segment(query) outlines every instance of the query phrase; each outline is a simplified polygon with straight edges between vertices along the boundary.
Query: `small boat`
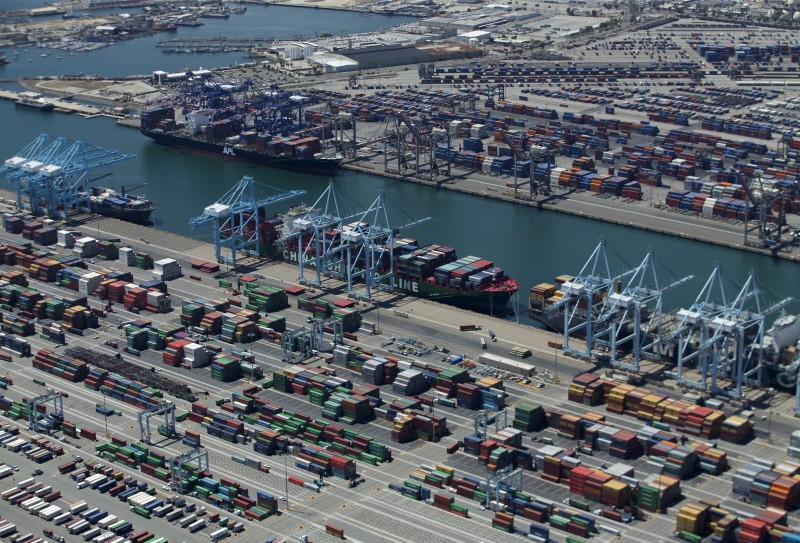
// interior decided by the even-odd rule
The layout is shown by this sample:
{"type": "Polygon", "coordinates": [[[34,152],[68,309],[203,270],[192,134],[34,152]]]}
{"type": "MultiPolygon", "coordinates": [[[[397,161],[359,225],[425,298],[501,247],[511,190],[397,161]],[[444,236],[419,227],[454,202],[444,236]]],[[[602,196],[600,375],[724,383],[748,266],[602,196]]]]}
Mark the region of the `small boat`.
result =
{"type": "Polygon", "coordinates": [[[150,216],[155,208],[154,204],[143,196],[127,194],[123,186],[120,193],[110,188],[102,187],[92,187],[90,197],[91,208],[92,212],[130,222],[149,225],[151,221],[150,216]]]}

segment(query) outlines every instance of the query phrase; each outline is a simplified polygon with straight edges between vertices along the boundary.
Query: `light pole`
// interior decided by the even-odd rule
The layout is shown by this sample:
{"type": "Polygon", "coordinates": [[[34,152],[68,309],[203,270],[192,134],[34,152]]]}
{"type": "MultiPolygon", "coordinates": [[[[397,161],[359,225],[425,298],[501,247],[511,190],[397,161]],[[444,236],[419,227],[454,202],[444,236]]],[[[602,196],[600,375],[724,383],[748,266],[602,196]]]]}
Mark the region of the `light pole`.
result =
{"type": "Polygon", "coordinates": [[[767,443],[770,444],[772,443],[771,433],[772,417],[772,405],[773,401],[776,391],[774,388],[769,388],[768,391],[769,395],[768,416],[768,428],[767,443]]]}
{"type": "Polygon", "coordinates": [[[289,493],[289,483],[288,474],[287,457],[289,448],[288,443],[284,445],[284,463],[285,485],[285,496],[286,506],[287,512],[290,508],[289,493]]]}
{"type": "Polygon", "coordinates": [[[104,418],[105,428],[105,436],[107,437],[109,436],[108,427],[108,417],[106,403],[106,396],[104,393],[103,396],[104,418]]]}
{"type": "Polygon", "coordinates": [[[554,347],[554,378],[553,376],[554,385],[557,380],[558,372],[558,347],[554,347]]]}

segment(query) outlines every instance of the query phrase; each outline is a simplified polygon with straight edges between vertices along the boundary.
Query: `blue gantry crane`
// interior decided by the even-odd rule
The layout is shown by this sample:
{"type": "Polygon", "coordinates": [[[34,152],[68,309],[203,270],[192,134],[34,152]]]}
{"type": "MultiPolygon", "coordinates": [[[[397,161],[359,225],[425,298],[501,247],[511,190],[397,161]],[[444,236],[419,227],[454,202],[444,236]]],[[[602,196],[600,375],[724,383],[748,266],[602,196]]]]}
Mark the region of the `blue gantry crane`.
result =
{"type": "Polygon", "coordinates": [[[545,314],[554,318],[563,317],[563,350],[578,357],[591,358],[595,339],[595,326],[606,296],[620,286],[623,279],[635,271],[630,270],[619,273],[614,273],[608,258],[606,241],[602,238],[579,273],[575,278],[560,285],[562,296],[560,300],[546,307],[545,314]],[[569,346],[570,336],[581,335],[586,339],[585,351],[579,351],[569,346]]]}
{"type": "Polygon", "coordinates": [[[394,255],[392,250],[395,236],[404,229],[430,221],[430,217],[408,221],[399,226],[390,226],[385,195],[382,191],[368,209],[342,218],[335,186],[331,183],[314,205],[293,216],[287,215],[284,220],[284,231],[279,243],[288,249],[290,259],[298,262],[300,283],[320,286],[323,274],[347,282],[348,294],[357,298],[370,299],[374,288],[379,287],[391,290],[394,286],[394,255]],[[308,279],[303,272],[306,266],[315,268],[315,279],[308,279]],[[359,283],[364,285],[363,292],[356,289],[359,283]]]}
{"type": "Polygon", "coordinates": [[[202,215],[190,219],[191,228],[198,228],[212,224],[213,230],[216,259],[221,263],[236,265],[237,256],[240,252],[258,257],[258,246],[262,238],[261,227],[265,216],[262,212],[266,206],[307,194],[305,190],[292,190],[261,198],[257,196],[254,178],[246,175],[220,199],[215,203],[205,208],[202,215]],[[230,256],[223,255],[223,249],[229,250],[230,256]]]}
{"type": "Polygon", "coordinates": [[[289,251],[289,260],[295,260],[298,264],[298,279],[301,284],[321,286],[323,275],[344,280],[346,271],[344,264],[344,246],[339,236],[325,236],[326,231],[334,230],[340,232],[345,221],[357,216],[342,217],[339,201],[341,197],[334,183],[330,181],[327,187],[313,205],[288,214],[284,218],[283,231],[278,243],[289,251]],[[304,269],[308,266],[312,267],[315,275],[311,278],[306,277],[304,269]]]}
{"type": "Polygon", "coordinates": [[[47,134],[42,134],[14,156],[6,160],[0,168],[0,175],[15,185],[17,206],[30,208],[34,213],[66,218],[73,209],[85,212],[90,212],[90,181],[94,171],[117,162],[134,158],[133,154],[126,154],[89,145],[83,142],[53,137],[47,134]]]}
{"type": "MultiPolygon", "coordinates": [[[[237,117],[242,120],[244,130],[253,130],[275,134],[281,133],[288,128],[300,126],[304,123],[304,106],[317,100],[316,96],[291,95],[275,82],[263,89],[250,79],[234,83],[220,81],[212,73],[187,71],[183,84],[177,89],[183,107],[191,111],[202,111],[207,109],[213,116],[224,112],[225,118],[237,117]]],[[[212,121],[220,119],[212,117],[212,121]]]]}
{"type": "Polygon", "coordinates": [[[408,228],[431,221],[431,217],[410,220],[399,226],[390,226],[386,204],[385,192],[381,191],[373,203],[355,222],[345,226],[340,234],[342,239],[346,244],[347,289],[349,295],[367,300],[371,299],[372,289],[388,283],[388,290],[394,288],[394,242],[396,234],[408,228]],[[356,290],[356,280],[364,283],[364,292],[356,290]]]}
{"type": "Polygon", "coordinates": [[[630,371],[639,372],[639,363],[643,357],[648,356],[655,360],[661,360],[661,341],[665,315],[663,310],[662,297],[663,293],[692,279],[692,275],[679,278],[672,277],[657,259],[653,251],[649,249],[644,259],[634,270],[629,280],[621,292],[611,292],[605,298],[594,326],[594,341],[609,347],[609,361],[612,366],[630,371]],[[618,360],[619,348],[629,348],[632,356],[632,362],[618,360]]]}
{"type": "Polygon", "coordinates": [[[791,298],[772,300],[753,272],[734,298],[729,298],[721,268],[717,265],[692,306],[678,311],[679,325],[672,335],[678,339],[676,380],[681,385],[738,398],[742,396],[743,385],[762,387],[766,383],[765,373],[767,365],[764,346],[766,317],[791,303],[791,298]],[[699,375],[693,378],[686,373],[694,367],[699,375]],[[721,379],[726,379],[730,384],[724,389],[721,379]]]}

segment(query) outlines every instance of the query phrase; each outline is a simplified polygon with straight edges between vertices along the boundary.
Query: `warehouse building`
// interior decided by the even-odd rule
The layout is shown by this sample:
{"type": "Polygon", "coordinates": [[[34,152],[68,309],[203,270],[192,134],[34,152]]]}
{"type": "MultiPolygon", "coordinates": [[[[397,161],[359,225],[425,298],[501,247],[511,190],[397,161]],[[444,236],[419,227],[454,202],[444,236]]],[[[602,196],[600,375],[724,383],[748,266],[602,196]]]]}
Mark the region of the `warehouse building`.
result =
{"type": "Polygon", "coordinates": [[[313,66],[320,66],[324,73],[336,73],[355,70],[359,68],[359,63],[355,60],[339,54],[327,52],[321,52],[308,56],[307,61],[313,66]]]}
{"type": "Polygon", "coordinates": [[[380,45],[353,49],[340,49],[336,51],[337,54],[347,57],[357,62],[359,68],[363,70],[403,65],[412,64],[430,61],[430,55],[420,50],[412,45],[380,45]]]}

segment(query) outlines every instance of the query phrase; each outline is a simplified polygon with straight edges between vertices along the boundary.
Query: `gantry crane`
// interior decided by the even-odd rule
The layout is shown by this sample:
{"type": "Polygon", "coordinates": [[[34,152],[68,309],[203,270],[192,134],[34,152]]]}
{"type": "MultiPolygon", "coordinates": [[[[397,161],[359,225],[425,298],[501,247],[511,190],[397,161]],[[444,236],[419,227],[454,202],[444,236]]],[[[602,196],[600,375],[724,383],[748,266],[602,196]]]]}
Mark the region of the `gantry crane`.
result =
{"type": "Polygon", "coordinates": [[[765,182],[759,169],[753,176],[748,176],[737,170],[736,175],[738,183],[744,188],[748,201],[753,205],[756,214],[755,225],[749,222],[749,215],[744,221],[744,245],[749,246],[779,248],[781,244],[781,229],[785,222],[785,211],[781,201],[783,197],[782,191],[765,182]],[[753,232],[757,232],[757,240],[753,240],[751,236],[753,232]],[[772,217],[772,211],[777,208],[777,217],[772,217]],[[775,218],[775,223],[770,223],[769,218],[775,218]]]}
{"type": "Polygon", "coordinates": [[[93,172],[100,168],[125,160],[132,159],[134,155],[107,150],[64,138],[54,138],[46,134],[42,134],[13,157],[6,160],[0,170],[0,175],[15,184],[17,206],[30,208],[36,214],[46,214],[53,217],[67,218],[72,210],[90,212],[90,178],[93,172]]]}
{"type": "Polygon", "coordinates": [[[287,214],[284,218],[283,231],[277,243],[289,251],[289,260],[298,261],[298,279],[301,284],[321,286],[323,274],[343,280],[346,276],[344,250],[341,238],[338,234],[349,219],[354,219],[359,215],[342,216],[339,203],[341,197],[332,179],[315,203],[308,207],[303,206],[300,212],[287,214]],[[305,269],[308,265],[314,268],[315,278],[306,278],[305,269]]]}
{"type": "Polygon", "coordinates": [[[595,335],[594,325],[605,297],[615,290],[623,279],[635,270],[630,270],[619,273],[612,273],[607,253],[606,241],[602,238],[594,251],[575,278],[560,285],[561,299],[545,308],[545,314],[549,317],[556,317],[560,312],[563,316],[563,351],[586,358],[591,358],[595,335]],[[570,337],[577,334],[586,338],[586,347],[584,353],[569,347],[570,337]]]}
{"type": "Polygon", "coordinates": [[[291,190],[263,198],[257,198],[253,177],[245,176],[219,200],[215,203],[206,207],[202,215],[190,219],[190,224],[193,229],[212,224],[217,262],[235,265],[240,252],[258,257],[259,244],[261,240],[261,223],[266,217],[262,215],[264,207],[306,194],[306,190],[291,190]],[[230,251],[230,257],[223,254],[223,249],[230,251]]]}
{"type": "Polygon", "coordinates": [[[382,191],[368,209],[343,217],[339,204],[340,194],[331,181],[327,188],[312,206],[295,215],[284,217],[284,230],[278,244],[287,248],[289,259],[298,261],[298,278],[301,283],[320,286],[324,275],[347,281],[348,295],[370,299],[373,288],[379,286],[389,289],[393,288],[394,256],[392,249],[395,236],[404,229],[431,221],[430,217],[408,221],[400,226],[390,226],[385,196],[382,191]],[[315,278],[308,278],[305,274],[305,267],[314,267],[315,278]],[[364,283],[365,293],[356,292],[356,283],[364,283]]]}
{"type": "Polygon", "coordinates": [[[707,379],[711,370],[709,353],[707,349],[699,350],[699,346],[705,344],[711,336],[710,322],[724,313],[729,304],[728,287],[721,267],[718,262],[695,300],[689,309],[681,309],[676,312],[676,324],[672,332],[664,337],[664,342],[668,344],[677,339],[676,361],[677,365],[675,377],[678,383],[683,386],[706,389],[707,385],[707,379]],[[700,380],[694,380],[687,377],[686,371],[695,365],[700,373],[700,380]]]}
{"type": "Polygon", "coordinates": [[[348,294],[365,299],[371,299],[372,290],[382,285],[391,290],[394,286],[394,245],[395,235],[405,229],[431,221],[432,217],[410,220],[399,226],[392,226],[389,221],[385,194],[382,190],[373,203],[355,222],[345,226],[340,234],[345,246],[348,294]],[[364,284],[364,293],[356,290],[356,280],[364,284]]]}
{"type": "Polygon", "coordinates": [[[169,460],[169,465],[171,476],[171,485],[173,490],[182,493],[186,492],[185,477],[186,471],[183,465],[196,461],[197,463],[197,471],[207,471],[209,468],[209,455],[207,450],[198,447],[186,453],[181,454],[169,460]]]}
{"type": "Polygon", "coordinates": [[[678,339],[677,366],[677,381],[682,385],[741,398],[743,385],[763,386],[765,382],[765,364],[764,341],[766,317],[789,304],[792,298],[783,298],[774,303],[765,299],[765,291],[752,271],[744,285],[733,300],[729,302],[721,268],[717,265],[691,309],[678,311],[679,326],[672,335],[678,339]],[[699,379],[693,380],[686,377],[685,370],[695,365],[700,373],[699,379]],[[731,380],[731,390],[723,389],[720,384],[722,377],[731,380]]]}
{"type": "Polygon", "coordinates": [[[174,436],[176,423],[175,416],[175,405],[169,401],[164,401],[155,406],[146,409],[139,412],[138,419],[140,434],[140,440],[144,443],[151,444],[150,435],[151,437],[150,423],[150,419],[155,416],[164,415],[164,424],[158,427],[158,432],[166,437],[174,436]]]}
{"type": "Polygon", "coordinates": [[[51,401],[53,405],[53,410],[49,415],[50,419],[59,424],[63,421],[63,398],[61,392],[49,389],[46,393],[27,400],[28,410],[28,415],[30,427],[34,432],[38,432],[43,429],[48,430],[41,422],[38,406],[46,404],[51,401]]]}
{"type": "Polygon", "coordinates": [[[502,129],[500,133],[504,142],[511,148],[514,159],[514,197],[518,197],[519,188],[527,184],[529,188],[529,199],[533,200],[540,192],[547,196],[551,193],[550,176],[550,171],[554,162],[552,152],[548,147],[533,145],[529,145],[527,135],[521,137],[520,142],[516,144],[509,133],[502,129]],[[535,179],[536,164],[547,164],[548,166],[544,173],[544,178],[541,184],[535,179]],[[519,174],[523,169],[519,165],[529,162],[528,181],[519,182],[519,174]]]}
{"type": "Polygon", "coordinates": [[[397,170],[400,174],[409,168],[409,161],[406,155],[407,144],[406,139],[410,133],[413,137],[413,169],[416,176],[427,173],[432,182],[436,176],[441,174],[443,168],[445,176],[450,176],[451,170],[451,157],[447,154],[442,158],[437,156],[437,148],[441,142],[447,150],[451,149],[451,136],[446,129],[433,127],[424,120],[419,124],[414,123],[406,114],[398,110],[396,110],[387,115],[387,122],[393,122],[392,128],[387,128],[383,139],[384,147],[384,171],[389,171],[389,156],[388,147],[391,141],[397,148],[397,170]]]}
{"type": "Polygon", "coordinates": [[[706,344],[699,347],[702,349],[707,348],[711,350],[712,375],[711,390],[716,393],[721,392],[737,398],[742,397],[742,385],[761,387],[766,383],[765,374],[764,337],[766,329],[766,317],[789,304],[793,298],[784,298],[777,301],[766,300],[766,291],[757,278],[756,274],[751,270],[747,280],[729,308],[721,315],[713,319],[710,324],[713,334],[706,344]],[[725,391],[720,388],[717,380],[721,375],[731,378],[733,389],[725,391]]]}
{"type": "Polygon", "coordinates": [[[499,84],[491,86],[486,89],[487,98],[485,102],[484,106],[488,108],[492,108],[496,106],[495,96],[497,99],[497,101],[505,101],[505,86],[503,83],[499,83],[499,84]]]}
{"type": "Polygon", "coordinates": [[[228,118],[232,116],[240,116],[244,130],[256,130],[275,134],[283,132],[286,128],[302,126],[305,121],[304,114],[304,106],[315,99],[311,96],[296,96],[290,95],[276,83],[270,84],[268,88],[262,89],[251,78],[234,84],[219,82],[214,75],[209,73],[200,74],[187,70],[185,80],[178,89],[180,106],[188,111],[197,112],[208,111],[211,115],[210,121],[219,120],[214,116],[223,114],[228,118]]]}
{"type": "Polygon", "coordinates": [[[284,332],[281,338],[281,346],[284,362],[292,363],[294,359],[294,352],[298,350],[302,359],[312,357],[315,351],[319,352],[331,349],[331,345],[326,343],[324,337],[326,328],[330,329],[334,347],[343,343],[343,324],[341,320],[332,317],[324,320],[314,320],[309,330],[304,326],[299,329],[284,332]]]}
{"type": "Polygon", "coordinates": [[[606,297],[600,310],[595,324],[594,341],[609,347],[609,361],[613,367],[639,372],[639,363],[642,357],[649,354],[653,359],[660,360],[664,317],[662,301],[662,294],[693,279],[691,275],[678,279],[664,277],[654,253],[650,248],[643,260],[634,270],[626,286],[619,293],[611,292],[606,297]],[[618,349],[628,344],[633,358],[633,363],[624,362],[618,359],[618,349]]]}

